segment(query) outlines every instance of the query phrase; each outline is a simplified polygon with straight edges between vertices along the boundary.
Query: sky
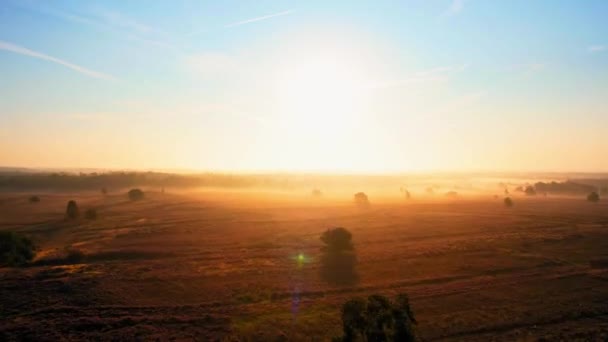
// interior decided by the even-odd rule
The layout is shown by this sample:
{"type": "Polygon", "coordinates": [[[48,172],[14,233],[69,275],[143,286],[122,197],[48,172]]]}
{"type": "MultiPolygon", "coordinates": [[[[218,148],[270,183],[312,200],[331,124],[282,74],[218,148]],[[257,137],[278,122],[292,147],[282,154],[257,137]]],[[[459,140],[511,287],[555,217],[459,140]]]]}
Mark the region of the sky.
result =
{"type": "Polygon", "coordinates": [[[272,1],[25,1],[4,0],[0,2],[0,166],[59,168],[176,169],[219,171],[291,171],[383,173],[417,171],[608,171],[608,0],[534,0],[272,1]]]}

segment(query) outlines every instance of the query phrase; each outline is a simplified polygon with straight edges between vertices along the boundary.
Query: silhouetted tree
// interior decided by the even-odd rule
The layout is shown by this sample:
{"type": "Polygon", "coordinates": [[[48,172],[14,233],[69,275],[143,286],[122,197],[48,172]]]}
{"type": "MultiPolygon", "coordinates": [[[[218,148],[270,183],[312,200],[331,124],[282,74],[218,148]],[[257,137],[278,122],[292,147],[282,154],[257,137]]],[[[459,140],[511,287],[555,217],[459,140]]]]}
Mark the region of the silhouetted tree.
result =
{"type": "Polygon", "coordinates": [[[66,217],[70,219],[74,219],[78,217],[79,215],[79,209],[76,202],[74,200],[70,200],[67,205],[66,212],[66,217]]]}
{"type": "Polygon", "coordinates": [[[360,207],[367,207],[369,206],[369,202],[368,197],[365,193],[361,192],[359,192],[354,195],[354,200],[356,205],[360,207]]]}
{"type": "Polygon", "coordinates": [[[14,232],[4,231],[0,231],[0,266],[21,266],[32,260],[35,255],[35,247],[31,240],[14,232]]]}
{"type": "Polygon", "coordinates": [[[354,246],[352,242],[352,234],[347,230],[343,228],[329,229],[321,235],[321,240],[325,245],[321,248],[322,254],[321,261],[320,274],[323,280],[335,285],[347,285],[355,283],[358,278],[356,271],[356,255],[354,251],[354,246]]]}
{"type": "Polygon", "coordinates": [[[587,199],[589,202],[593,202],[594,203],[599,202],[600,198],[597,192],[596,193],[595,191],[588,194],[587,199]]]}
{"type": "Polygon", "coordinates": [[[342,309],[343,336],[339,340],[346,342],[363,341],[371,341],[386,342],[390,341],[409,342],[417,340],[414,327],[417,324],[410,306],[409,299],[406,294],[399,294],[393,302],[381,295],[372,295],[368,297],[367,301],[359,298],[351,299],[343,304],[342,309]]]}
{"type": "Polygon", "coordinates": [[[513,202],[511,198],[509,197],[505,197],[503,202],[506,207],[511,207],[513,206],[513,202]]]}
{"type": "Polygon", "coordinates": [[[30,196],[28,200],[29,200],[30,203],[36,203],[40,202],[40,198],[38,196],[34,195],[32,196],[30,196]]]}
{"type": "Polygon", "coordinates": [[[139,200],[144,198],[144,193],[141,189],[137,188],[133,189],[131,189],[128,193],[128,195],[129,199],[135,201],[135,200],[139,200]]]}

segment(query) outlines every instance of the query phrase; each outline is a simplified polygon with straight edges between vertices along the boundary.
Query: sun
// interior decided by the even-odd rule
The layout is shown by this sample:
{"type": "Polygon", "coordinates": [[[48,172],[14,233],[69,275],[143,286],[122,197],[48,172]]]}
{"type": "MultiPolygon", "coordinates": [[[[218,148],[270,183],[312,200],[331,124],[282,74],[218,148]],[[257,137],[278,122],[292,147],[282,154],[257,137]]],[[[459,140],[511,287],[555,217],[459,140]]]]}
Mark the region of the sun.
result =
{"type": "Polygon", "coordinates": [[[295,133],[303,132],[312,137],[326,137],[333,135],[347,134],[351,126],[356,123],[364,107],[365,93],[364,68],[357,64],[354,57],[335,51],[311,54],[294,60],[287,64],[281,71],[277,87],[280,114],[285,128],[295,133]]]}

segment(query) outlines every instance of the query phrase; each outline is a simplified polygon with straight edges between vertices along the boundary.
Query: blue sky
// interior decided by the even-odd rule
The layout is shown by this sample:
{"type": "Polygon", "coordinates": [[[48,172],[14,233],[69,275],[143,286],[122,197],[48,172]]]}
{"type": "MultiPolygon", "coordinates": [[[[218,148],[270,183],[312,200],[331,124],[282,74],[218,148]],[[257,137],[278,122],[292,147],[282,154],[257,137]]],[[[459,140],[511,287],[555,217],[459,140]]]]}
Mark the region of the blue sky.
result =
{"type": "Polygon", "coordinates": [[[608,1],[541,0],[527,1],[458,0],[416,1],[102,1],[5,1],[0,4],[0,165],[55,167],[175,168],[223,170],[301,170],[383,172],[418,170],[523,170],[608,171],[608,140],[606,142],[608,85],[608,1]]]}

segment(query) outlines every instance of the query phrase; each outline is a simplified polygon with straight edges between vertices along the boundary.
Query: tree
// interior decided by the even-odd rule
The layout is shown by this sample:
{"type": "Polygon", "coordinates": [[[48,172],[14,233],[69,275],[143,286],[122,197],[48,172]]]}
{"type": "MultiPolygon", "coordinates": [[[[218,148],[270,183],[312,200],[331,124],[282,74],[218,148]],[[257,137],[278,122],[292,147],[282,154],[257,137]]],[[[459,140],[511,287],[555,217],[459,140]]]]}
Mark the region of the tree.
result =
{"type": "Polygon", "coordinates": [[[359,192],[354,195],[354,200],[356,205],[360,207],[368,207],[369,205],[369,201],[368,197],[365,193],[361,192],[359,192]]]}
{"type": "Polygon", "coordinates": [[[0,233],[0,266],[21,266],[27,263],[33,259],[35,255],[35,247],[31,240],[14,232],[2,231],[0,233]]]}
{"type": "Polygon", "coordinates": [[[509,197],[505,197],[504,200],[504,205],[507,207],[511,207],[513,206],[513,202],[511,198],[509,197]]]}
{"type": "Polygon", "coordinates": [[[312,190],[312,196],[316,198],[322,197],[322,193],[321,190],[315,188],[315,189],[312,190]]]}
{"type": "Polygon", "coordinates": [[[66,217],[70,219],[74,219],[78,217],[79,215],[79,209],[76,202],[74,200],[70,200],[67,205],[66,212],[66,217]]]}
{"type": "Polygon", "coordinates": [[[133,189],[132,189],[128,192],[128,196],[131,201],[140,200],[144,198],[144,193],[141,189],[137,188],[133,189]]]}
{"type": "Polygon", "coordinates": [[[34,195],[30,196],[28,200],[29,200],[30,203],[36,203],[40,202],[40,198],[38,196],[34,195]]]}
{"type": "Polygon", "coordinates": [[[587,200],[590,202],[596,203],[599,202],[600,198],[597,192],[593,191],[594,192],[589,193],[587,197],[587,200]]]}
{"type": "Polygon", "coordinates": [[[408,295],[403,293],[396,296],[393,302],[384,296],[378,295],[371,295],[366,300],[359,298],[355,298],[343,303],[342,310],[343,335],[339,340],[346,342],[363,341],[374,341],[383,342],[394,341],[405,342],[416,341],[416,336],[414,327],[417,323],[411,309],[408,295]]]}
{"type": "Polygon", "coordinates": [[[333,285],[350,285],[355,283],[358,279],[356,268],[356,255],[354,251],[354,246],[352,242],[352,234],[346,229],[339,227],[340,228],[329,229],[322,234],[320,239],[325,245],[320,249],[323,253],[321,260],[320,274],[322,279],[333,285]]]}

